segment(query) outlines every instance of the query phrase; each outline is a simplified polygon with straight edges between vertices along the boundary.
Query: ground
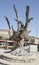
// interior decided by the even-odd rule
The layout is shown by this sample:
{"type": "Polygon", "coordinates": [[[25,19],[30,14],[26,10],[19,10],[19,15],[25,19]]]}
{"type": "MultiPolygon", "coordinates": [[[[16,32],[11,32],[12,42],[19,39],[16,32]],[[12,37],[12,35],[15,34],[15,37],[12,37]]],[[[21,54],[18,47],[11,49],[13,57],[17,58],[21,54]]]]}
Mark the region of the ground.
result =
{"type": "MultiPolygon", "coordinates": [[[[21,56],[15,55],[11,53],[5,53],[3,52],[8,51],[10,50],[1,49],[0,47],[0,65],[19,65],[17,64],[22,65],[39,65],[39,52],[33,53],[26,53],[26,55],[25,56],[21,56]]],[[[17,51],[16,49],[15,53],[17,51]]]]}

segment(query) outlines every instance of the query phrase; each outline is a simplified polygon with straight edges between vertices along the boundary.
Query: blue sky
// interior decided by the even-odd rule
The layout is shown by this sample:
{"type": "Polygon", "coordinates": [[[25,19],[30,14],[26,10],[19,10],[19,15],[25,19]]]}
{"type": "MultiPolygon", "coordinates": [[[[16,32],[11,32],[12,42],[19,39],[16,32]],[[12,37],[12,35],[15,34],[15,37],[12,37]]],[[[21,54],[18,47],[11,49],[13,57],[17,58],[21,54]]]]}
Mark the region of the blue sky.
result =
{"type": "Polygon", "coordinates": [[[5,19],[4,20],[4,16],[7,16],[8,17],[10,22],[13,26],[16,31],[17,27],[17,23],[14,21],[15,15],[15,13],[13,8],[13,4],[15,4],[18,11],[18,15],[20,20],[23,21],[23,22],[25,26],[25,20],[26,22],[25,15],[26,10],[25,12],[26,9],[26,6],[29,5],[30,7],[30,15],[29,16],[34,18],[30,23],[29,27],[29,31],[30,29],[31,31],[30,35],[34,36],[38,35],[36,36],[39,37],[39,0],[0,0],[0,29],[8,29],[8,26],[5,19]],[[36,33],[36,31],[37,31],[37,32],[36,33]]]}

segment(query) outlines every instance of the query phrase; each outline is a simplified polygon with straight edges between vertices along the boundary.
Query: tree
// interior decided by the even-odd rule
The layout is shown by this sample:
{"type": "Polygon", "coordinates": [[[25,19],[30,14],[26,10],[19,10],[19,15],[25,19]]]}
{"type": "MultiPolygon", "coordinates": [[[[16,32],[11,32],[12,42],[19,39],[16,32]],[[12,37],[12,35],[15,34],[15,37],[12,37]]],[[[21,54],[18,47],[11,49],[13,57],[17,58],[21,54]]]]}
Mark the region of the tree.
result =
{"type": "MultiPolygon", "coordinates": [[[[7,17],[5,15],[5,18],[7,22],[9,29],[9,35],[10,33],[11,28],[13,32],[12,36],[10,36],[10,39],[14,41],[15,45],[14,43],[14,48],[12,49],[14,49],[19,45],[20,47],[21,45],[20,41],[23,39],[23,35],[25,38],[25,33],[26,35],[27,36],[30,31],[28,31],[29,24],[30,22],[33,18],[29,18],[29,6],[26,7],[26,15],[25,13],[26,17],[26,22],[24,27],[23,22],[22,23],[20,19],[19,21],[18,14],[17,10],[14,4],[13,6],[16,16],[15,21],[17,22],[18,26],[18,28],[16,32],[13,28],[13,27],[10,26],[10,23],[7,17]],[[18,43],[19,43],[20,44],[18,44],[18,43]]],[[[22,43],[22,45],[23,45],[23,44],[22,43]]]]}

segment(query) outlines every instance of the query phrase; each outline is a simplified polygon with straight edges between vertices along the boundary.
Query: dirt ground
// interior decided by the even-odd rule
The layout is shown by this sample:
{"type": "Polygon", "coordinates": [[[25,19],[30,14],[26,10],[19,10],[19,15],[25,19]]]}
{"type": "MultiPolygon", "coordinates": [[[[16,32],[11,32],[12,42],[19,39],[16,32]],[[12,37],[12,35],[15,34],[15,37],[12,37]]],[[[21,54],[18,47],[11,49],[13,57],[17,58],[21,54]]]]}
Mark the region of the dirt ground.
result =
{"type": "MultiPolygon", "coordinates": [[[[19,65],[39,65],[39,52],[36,52],[36,53],[27,53],[26,56],[16,56],[11,53],[4,53],[5,51],[7,51],[7,50],[4,49],[0,49],[0,65],[18,65],[19,64],[19,65]],[[4,57],[6,57],[4,58],[4,57]],[[2,57],[1,57],[2,56],[2,57]],[[8,58],[8,59],[7,59],[8,58]],[[9,59],[10,58],[10,59],[9,59]]],[[[8,50],[8,51],[10,51],[8,50]]]]}

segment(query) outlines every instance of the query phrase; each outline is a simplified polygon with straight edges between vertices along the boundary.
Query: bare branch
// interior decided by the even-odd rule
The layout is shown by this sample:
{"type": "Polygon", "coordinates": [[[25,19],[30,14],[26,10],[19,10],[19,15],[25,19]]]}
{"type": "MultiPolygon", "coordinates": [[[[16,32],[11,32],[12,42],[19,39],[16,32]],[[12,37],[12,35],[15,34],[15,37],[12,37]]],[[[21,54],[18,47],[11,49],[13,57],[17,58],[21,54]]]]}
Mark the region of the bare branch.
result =
{"type": "Polygon", "coordinates": [[[35,18],[31,18],[27,21],[29,22],[35,18]]]}
{"type": "Polygon", "coordinates": [[[26,9],[26,17],[29,17],[29,6],[27,6],[26,9]]]}
{"type": "Polygon", "coordinates": [[[14,3],[13,7],[16,14],[16,17],[18,21],[18,14],[14,3]]]}
{"type": "Polygon", "coordinates": [[[10,23],[7,17],[5,16],[3,17],[6,19],[9,29],[11,28],[10,25],[10,23]]]}
{"type": "Polygon", "coordinates": [[[25,29],[28,24],[29,14],[29,6],[27,6],[26,9],[26,18],[25,29]]]}
{"type": "Polygon", "coordinates": [[[28,35],[30,32],[32,31],[28,31],[28,35]]]}

